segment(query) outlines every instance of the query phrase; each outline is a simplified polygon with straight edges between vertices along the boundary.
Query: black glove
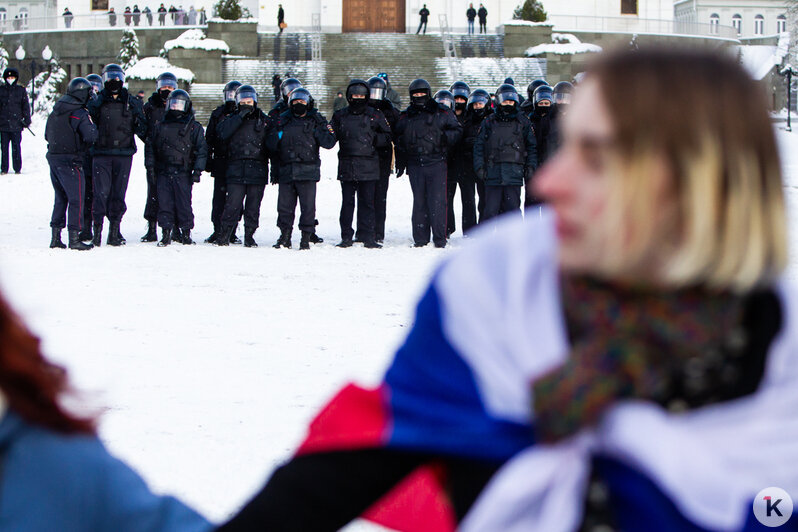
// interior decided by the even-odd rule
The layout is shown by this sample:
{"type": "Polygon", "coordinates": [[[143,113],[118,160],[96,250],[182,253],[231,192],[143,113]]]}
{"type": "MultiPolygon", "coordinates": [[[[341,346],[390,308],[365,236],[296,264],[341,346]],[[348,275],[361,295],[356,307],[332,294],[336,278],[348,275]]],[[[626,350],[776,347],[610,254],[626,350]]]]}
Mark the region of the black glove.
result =
{"type": "Polygon", "coordinates": [[[476,176],[479,181],[485,181],[486,173],[485,168],[483,167],[476,171],[476,176]]]}
{"type": "Polygon", "coordinates": [[[239,115],[243,118],[245,118],[250,114],[254,112],[254,107],[248,106],[240,106],[239,115]]]}
{"type": "Polygon", "coordinates": [[[200,181],[201,176],[202,172],[201,170],[194,170],[192,177],[194,183],[199,183],[200,181]]]}
{"type": "Polygon", "coordinates": [[[322,114],[318,112],[312,114],[313,117],[317,124],[322,125],[326,125],[326,120],[322,114]]]}

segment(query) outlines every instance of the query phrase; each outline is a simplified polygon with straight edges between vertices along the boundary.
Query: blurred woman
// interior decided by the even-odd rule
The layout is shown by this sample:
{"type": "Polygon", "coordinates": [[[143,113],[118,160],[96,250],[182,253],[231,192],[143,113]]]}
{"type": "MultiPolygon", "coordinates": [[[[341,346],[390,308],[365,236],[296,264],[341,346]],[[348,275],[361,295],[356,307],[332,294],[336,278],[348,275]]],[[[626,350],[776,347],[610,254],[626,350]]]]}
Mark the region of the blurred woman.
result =
{"type": "Polygon", "coordinates": [[[46,360],[40,352],[38,340],[29,331],[0,295],[0,529],[24,532],[84,532],[88,531],[141,532],[201,532],[212,528],[206,520],[174,498],[154,495],[139,476],[129,467],[109,454],[96,435],[96,419],[72,414],[61,403],[70,390],[66,370],[46,360]]]}
{"type": "Polygon", "coordinates": [[[473,244],[445,260],[420,300],[414,325],[376,391],[348,386],[318,415],[298,452],[224,530],[332,530],[360,515],[396,530],[640,530],[753,530],[784,497],[765,488],[776,487],[798,495],[798,420],[798,332],[795,296],[781,279],[787,260],[785,208],[778,154],[764,95],[733,59],[707,53],[653,50],[604,56],[591,67],[564,119],[563,146],[536,178],[535,194],[547,202],[543,217],[525,221],[506,219],[485,228],[473,244]],[[688,92],[672,90],[671,79],[681,79],[688,92]]]}

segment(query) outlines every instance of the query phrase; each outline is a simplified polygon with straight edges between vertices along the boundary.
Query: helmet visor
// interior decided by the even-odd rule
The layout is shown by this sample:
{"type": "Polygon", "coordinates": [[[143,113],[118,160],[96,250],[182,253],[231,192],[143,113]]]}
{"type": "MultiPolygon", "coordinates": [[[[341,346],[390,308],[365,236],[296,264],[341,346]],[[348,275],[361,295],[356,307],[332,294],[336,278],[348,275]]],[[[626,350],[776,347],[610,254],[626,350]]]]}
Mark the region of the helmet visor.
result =
{"type": "Polygon", "coordinates": [[[183,112],[187,111],[188,105],[188,101],[182,98],[175,98],[169,100],[169,110],[183,112]]]}
{"type": "Polygon", "coordinates": [[[561,93],[559,92],[554,94],[554,103],[558,105],[567,105],[571,103],[572,97],[572,93],[561,93]]]}
{"type": "Polygon", "coordinates": [[[442,104],[446,106],[451,109],[454,107],[454,100],[450,97],[447,95],[444,96],[440,96],[434,99],[440,104],[442,104]]]}
{"type": "Polygon", "coordinates": [[[168,78],[159,79],[156,84],[156,90],[160,90],[163,88],[170,88],[173,90],[177,90],[177,84],[175,80],[168,78]]]}
{"type": "Polygon", "coordinates": [[[117,80],[124,83],[125,79],[124,72],[114,70],[108,71],[103,74],[103,82],[106,83],[113,80],[117,80]]]}
{"type": "Polygon", "coordinates": [[[301,85],[300,83],[295,83],[291,82],[293,83],[285,83],[283,86],[282,92],[284,97],[288,97],[292,91],[302,86],[301,85]]]}
{"type": "Polygon", "coordinates": [[[235,100],[237,104],[241,102],[242,99],[249,98],[253,99],[257,104],[258,99],[257,92],[253,90],[238,90],[235,95],[235,100]]]}
{"type": "Polygon", "coordinates": [[[226,102],[229,101],[235,101],[236,99],[236,90],[226,90],[228,91],[224,91],[224,99],[226,102]]]}
{"type": "Polygon", "coordinates": [[[375,87],[370,89],[370,99],[378,101],[384,99],[385,93],[385,89],[382,87],[375,87]]]}
{"type": "Polygon", "coordinates": [[[496,100],[499,105],[503,104],[503,102],[510,101],[514,102],[517,105],[519,102],[519,98],[517,92],[511,91],[502,91],[496,95],[496,100]]]}
{"type": "Polygon", "coordinates": [[[102,83],[96,81],[92,81],[90,82],[95,93],[96,92],[100,92],[103,88],[103,87],[102,83]]]}

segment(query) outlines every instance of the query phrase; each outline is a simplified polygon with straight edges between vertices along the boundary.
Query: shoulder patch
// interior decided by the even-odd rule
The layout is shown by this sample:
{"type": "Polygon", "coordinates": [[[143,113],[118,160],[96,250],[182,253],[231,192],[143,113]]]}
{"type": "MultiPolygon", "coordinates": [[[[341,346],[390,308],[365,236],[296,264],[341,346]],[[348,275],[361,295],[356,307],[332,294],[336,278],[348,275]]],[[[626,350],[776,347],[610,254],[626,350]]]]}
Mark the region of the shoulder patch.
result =
{"type": "Polygon", "coordinates": [[[335,134],[335,132],[332,126],[328,123],[326,127],[327,127],[327,129],[331,134],[335,134]]]}

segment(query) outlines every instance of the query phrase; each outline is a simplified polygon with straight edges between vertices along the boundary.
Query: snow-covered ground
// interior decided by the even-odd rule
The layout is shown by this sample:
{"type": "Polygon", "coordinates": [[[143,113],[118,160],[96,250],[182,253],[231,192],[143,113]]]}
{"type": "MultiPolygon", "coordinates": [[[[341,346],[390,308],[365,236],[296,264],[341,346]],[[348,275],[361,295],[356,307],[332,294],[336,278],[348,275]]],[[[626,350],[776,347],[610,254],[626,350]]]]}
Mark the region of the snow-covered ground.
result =
{"type": "MultiPolygon", "coordinates": [[[[45,353],[68,367],[85,403],[104,410],[100,434],[112,451],[135,467],[156,491],[174,493],[215,521],[228,517],[260,487],[272,469],[291,453],[317,409],[345,382],[376,383],[410,323],[415,300],[439,259],[464,243],[458,231],[449,250],[411,249],[410,222],[411,196],[406,178],[391,180],[386,246],[383,250],[337,249],[340,187],[334,179],[337,160],[334,152],[325,152],[317,202],[320,234],[327,242],[308,251],[289,250],[274,250],[270,246],[276,239],[276,187],[268,187],[262,206],[257,249],[219,248],[205,244],[163,248],[137,242],[146,227],[142,218],[146,190],[141,151],[135,158],[127,197],[129,209],[122,226],[128,246],[77,252],[47,249],[52,196],[41,126],[35,138],[24,132],[24,174],[0,177],[0,272],[3,289],[43,342],[45,353]]],[[[778,132],[786,170],[792,228],[798,226],[798,133],[778,132]]],[[[195,238],[201,242],[211,231],[209,216],[213,180],[206,174],[194,192],[195,238]]],[[[798,231],[791,231],[791,243],[798,249],[798,231]]],[[[796,254],[789,277],[796,278],[796,254]]]]}

